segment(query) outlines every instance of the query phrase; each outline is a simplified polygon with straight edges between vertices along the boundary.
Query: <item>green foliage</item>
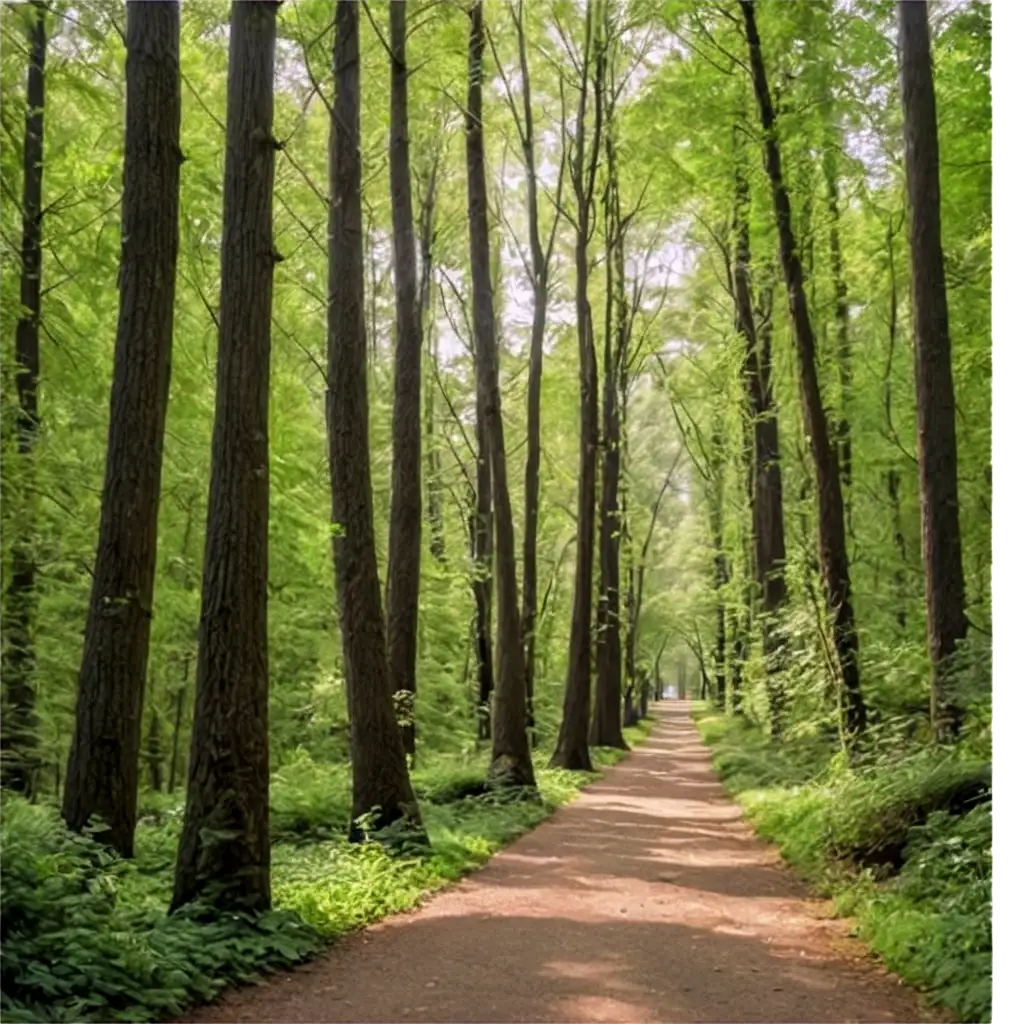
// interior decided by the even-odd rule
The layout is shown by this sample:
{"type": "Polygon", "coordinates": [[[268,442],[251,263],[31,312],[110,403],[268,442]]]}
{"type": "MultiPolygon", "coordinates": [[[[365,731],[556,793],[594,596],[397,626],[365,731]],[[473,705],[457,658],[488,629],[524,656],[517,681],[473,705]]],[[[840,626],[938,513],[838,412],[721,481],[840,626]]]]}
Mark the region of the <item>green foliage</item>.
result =
{"type": "MultiPolygon", "coordinates": [[[[301,750],[274,777],[272,785],[273,895],[275,910],[259,916],[206,916],[201,906],[166,915],[182,809],[165,797],[145,801],[133,862],[121,860],[88,837],[67,832],[53,807],[34,806],[17,797],[4,798],[0,840],[2,864],[2,1008],[4,1020],[15,1022],[145,1021],[173,1018],[193,1003],[210,1001],[226,987],[309,958],[327,939],[417,905],[423,897],[482,865],[501,847],[538,824],[598,774],[539,769],[540,800],[515,800],[479,790],[487,769],[482,755],[469,764],[451,758],[414,773],[432,845],[429,851],[396,856],[384,837],[354,845],[346,840],[350,807],[346,767],[315,762],[301,750]]],[[[633,743],[650,732],[651,722],[626,732],[633,743]]],[[[612,764],[623,752],[601,751],[597,762],[612,764]]]]}
{"type": "Polygon", "coordinates": [[[758,831],[778,845],[785,859],[836,901],[837,913],[856,916],[858,930],[888,965],[965,1021],[991,1020],[992,927],[991,922],[992,831],[989,765],[960,750],[913,749],[896,758],[889,749],[862,752],[856,768],[842,752],[830,751],[817,739],[772,745],[759,730],[740,719],[706,711],[697,717],[702,736],[712,750],[715,767],[758,831]]]}

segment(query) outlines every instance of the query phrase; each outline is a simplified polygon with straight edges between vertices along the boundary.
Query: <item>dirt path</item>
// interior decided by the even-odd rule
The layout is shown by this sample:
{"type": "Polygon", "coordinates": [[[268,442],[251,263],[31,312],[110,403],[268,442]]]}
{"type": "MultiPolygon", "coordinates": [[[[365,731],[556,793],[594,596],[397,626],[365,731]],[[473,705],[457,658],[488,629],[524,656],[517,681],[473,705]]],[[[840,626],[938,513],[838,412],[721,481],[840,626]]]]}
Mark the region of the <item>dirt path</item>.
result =
{"type": "Polygon", "coordinates": [[[493,858],[487,866],[410,914],[394,917],[341,941],[316,962],[261,986],[238,991],[191,1017],[194,1022],[569,1022],[747,1022],[920,1021],[917,998],[891,977],[837,949],[845,930],[841,923],[822,919],[822,902],[810,900],[770,847],[755,837],[719,784],[684,702],[659,704],[660,722],[649,741],[558,814],[493,858]]]}

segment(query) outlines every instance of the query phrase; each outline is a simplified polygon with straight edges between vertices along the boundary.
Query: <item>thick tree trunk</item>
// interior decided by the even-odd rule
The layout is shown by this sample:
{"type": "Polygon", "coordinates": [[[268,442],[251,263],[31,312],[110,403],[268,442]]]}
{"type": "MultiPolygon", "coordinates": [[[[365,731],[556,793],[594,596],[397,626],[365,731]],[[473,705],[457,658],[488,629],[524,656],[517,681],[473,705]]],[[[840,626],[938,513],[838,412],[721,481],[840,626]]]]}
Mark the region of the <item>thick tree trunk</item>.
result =
{"type": "Polygon", "coordinates": [[[352,771],[352,816],[349,838],[359,842],[369,832],[403,820],[413,832],[422,829],[419,810],[413,790],[388,682],[385,628],[375,549],[369,440],[369,410],[364,296],[360,136],[360,89],[359,6],[340,2],[335,7],[334,76],[335,91],[330,146],[331,190],[328,266],[328,376],[327,419],[331,470],[335,575],[344,654],[352,771]]]}
{"type": "Polygon", "coordinates": [[[276,4],[235,1],[231,7],[218,366],[195,702],[185,818],[178,853],[172,909],[202,896],[223,907],[267,908],[270,904],[269,777],[267,646],[267,600],[269,485],[268,419],[273,275],[275,262],[272,210],[275,149],[273,128],[276,4]]]}
{"type": "MultiPolygon", "coordinates": [[[[421,457],[421,412],[420,408],[422,341],[421,326],[417,313],[416,246],[409,153],[408,74],[406,59],[406,0],[390,0],[391,103],[390,122],[390,169],[396,321],[397,319],[392,426],[393,453],[386,595],[388,663],[392,694],[405,693],[414,717],[416,685],[416,647],[420,578],[422,508],[420,469],[421,457]]],[[[415,719],[401,727],[404,750],[409,757],[415,754],[415,719]]]]}
{"type": "Polygon", "coordinates": [[[535,783],[526,718],[526,684],[516,580],[514,530],[507,475],[498,368],[498,353],[491,281],[485,157],[482,115],[482,84],[485,37],[482,0],[476,0],[470,11],[469,70],[466,128],[466,144],[470,257],[473,291],[472,313],[475,342],[478,399],[483,407],[483,419],[493,489],[498,617],[498,668],[492,720],[492,759],[488,775],[493,787],[535,787],[535,783]]]}
{"type": "Polygon", "coordinates": [[[180,164],[180,9],[174,1],[128,5],[125,144],[119,315],[111,392],[105,479],[101,507],[99,536],[78,686],[76,716],[66,775],[63,812],[70,829],[83,829],[94,815],[109,827],[97,836],[127,858],[132,855],[136,815],[139,759],[155,573],[164,430],[170,383],[177,253],[180,164]]]}
{"type": "Polygon", "coordinates": [[[575,130],[575,154],[571,162],[571,177],[576,199],[575,294],[579,360],[580,402],[580,442],[577,505],[577,555],[567,671],[562,718],[552,765],[573,770],[592,770],[588,741],[591,695],[591,647],[598,424],[597,374],[592,315],[588,295],[588,246],[597,157],[601,142],[602,97],[600,88],[595,89],[595,129],[589,152],[585,140],[590,61],[596,60],[596,81],[603,81],[603,51],[593,45],[593,8],[586,5],[584,55],[575,130]]]}
{"type": "Polygon", "coordinates": [[[858,638],[855,623],[845,537],[844,507],[839,467],[818,385],[814,334],[805,291],[802,268],[793,231],[789,193],[785,183],[775,116],[757,30],[754,0],[739,0],[744,18],[751,67],[764,137],[765,164],[772,189],[780,247],[780,260],[786,282],[797,350],[804,423],[809,438],[816,472],[818,507],[818,542],[822,576],[832,620],[833,643],[838,656],[842,681],[842,702],[845,727],[852,736],[861,732],[866,724],[866,713],[861,692],[858,659],[858,638]]]}
{"type": "Polygon", "coordinates": [[[4,482],[8,503],[19,505],[11,524],[9,581],[3,599],[3,642],[0,667],[3,691],[3,712],[0,718],[0,781],[4,787],[33,798],[38,774],[36,697],[33,677],[35,668],[36,566],[33,538],[35,528],[35,446],[39,431],[38,382],[40,367],[39,337],[42,261],[42,228],[43,138],[45,97],[46,5],[36,0],[28,33],[29,54],[23,158],[20,303],[22,308],[16,327],[15,356],[18,409],[15,417],[18,481],[17,495],[11,493],[9,467],[5,465],[4,482]]]}
{"type": "Polygon", "coordinates": [[[932,667],[931,713],[933,734],[942,743],[958,734],[962,712],[952,687],[951,660],[967,631],[958,503],[958,476],[955,419],[956,414],[941,229],[939,155],[927,5],[923,0],[907,0],[899,4],[899,36],[914,321],[919,481],[929,645],[932,667]]]}

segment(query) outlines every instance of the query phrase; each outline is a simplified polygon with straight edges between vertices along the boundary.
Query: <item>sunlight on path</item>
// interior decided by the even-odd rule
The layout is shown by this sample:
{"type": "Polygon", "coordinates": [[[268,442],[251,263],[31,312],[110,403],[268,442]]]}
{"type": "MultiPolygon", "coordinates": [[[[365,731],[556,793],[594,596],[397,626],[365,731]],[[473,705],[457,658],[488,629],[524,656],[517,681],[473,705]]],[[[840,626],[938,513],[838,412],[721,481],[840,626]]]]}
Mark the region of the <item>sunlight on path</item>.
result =
{"type": "Polygon", "coordinates": [[[341,941],[320,960],[263,987],[241,990],[190,1018],[195,1022],[458,1021],[698,1021],[803,1022],[920,1020],[916,997],[874,966],[840,957],[834,943],[846,933],[842,923],[824,919],[821,901],[810,901],[772,848],[755,837],[717,781],[684,701],[658,705],[659,724],[647,743],[556,815],[498,855],[481,871],[437,896],[419,911],[390,919],[341,941]]]}

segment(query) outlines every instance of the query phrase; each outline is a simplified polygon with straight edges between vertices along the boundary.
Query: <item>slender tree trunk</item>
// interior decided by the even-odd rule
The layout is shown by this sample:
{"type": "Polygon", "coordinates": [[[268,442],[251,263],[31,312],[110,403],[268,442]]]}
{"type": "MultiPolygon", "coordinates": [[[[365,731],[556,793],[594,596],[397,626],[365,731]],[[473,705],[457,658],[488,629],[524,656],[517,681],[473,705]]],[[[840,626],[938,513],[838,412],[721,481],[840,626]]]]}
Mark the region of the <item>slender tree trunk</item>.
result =
{"type": "MultiPolygon", "coordinates": [[[[390,124],[390,173],[397,338],[395,353],[392,434],[393,453],[386,595],[388,662],[392,693],[407,693],[413,716],[416,687],[416,646],[420,577],[422,510],[420,469],[421,457],[421,412],[420,408],[422,341],[421,325],[417,313],[416,248],[409,152],[408,75],[406,60],[406,0],[390,0],[391,103],[390,124]]],[[[409,757],[415,754],[415,719],[401,727],[404,750],[409,757]]]]}
{"type": "Polygon", "coordinates": [[[403,820],[414,833],[421,830],[420,812],[413,790],[388,682],[386,640],[375,547],[369,440],[369,412],[363,262],[360,136],[360,88],[359,5],[339,2],[335,8],[334,80],[335,91],[330,144],[331,194],[328,265],[328,377],[327,418],[331,469],[335,575],[344,654],[352,771],[352,816],[349,838],[359,842],[369,832],[403,820]],[[368,829],[365,817],[375,816],[368,829]]]}
{"type": "Polygon", "coordinates": [[[785,184],[775,116],[757,29],[754,0],[739,0],[744,18],[751,67],[764,136],[765,163],[771,185],[780,245],[780,260],[786,282],[797,350],[805,430],[809,437],[816,472],[818,505],[818,545],[823,581],[832,618],[832,637],[841,670],[843,716],[847,732],[856,736],[866,725],[866,713],[860,687],[858,646],[845,537],[844,507],[839,467],[818,385],[814,335],[805,292],[802,267],[793,231],[789,193],[785,184]]]}
{"type": "Polygon", "coordinates": [[[594,46],[593,7],[586,4],[584,54],[575,130],[575,153],[570,162],[570,175],[576,199],[575,287],[577,330],[580,367],[580,441],[577,513],[577,558],[563,714],[552,765],[573,770],[592,770],[588,741],[591,695],[591,641],[598,426],[597,373],[592,314],[588,296],[588,247],[596,168],[601,139],[603,108],[602,89],[594,89],[594,136],[588,152],[585,138],[588,90],[591,61],[595,63],[595,80],[602,83],[604,58],[601,42],[594,46]]]}
{"type": "MultiPolygon", "coordinates": [[[[421,208],[419,231],[421,270],[416,314],[427,355],[432,367],[436,372],[438,360],[433,309],[433,265],[434,221],[437,176],[441,159],[440,147],[430,168],[427,190],[421,208]]],[[[425,388],[425,406],[424,419],[426,436],[427,478],[427,518],[429,526],[429,550],[435,561],[443,564],[446,560],[440,450],[435,439],[435,417],[434,406],[436,387],[432,380],[425,388]]]]}
{"type": "Polygon", "coordinates": [[[163,752],[159,717],[154,707],[151,713],[150,727],[147,739],[147,750],[148,784],[150,791],[159,793],[162,789],[162,768],[163,752]]]}
{"type": "Polygon", "coordinates": [[[477,454],[476,503],[473,527],[473,555],[475,571],[473,586],[475,605],[475,628],[477,663],[477,696],[478,740],[491,740],[492,711],[491,704],[494,688],[494,671],[492,633],[493,567],[493,532],[491,475],[484,422],[484,408],[477,391],[476,426],[477,454]]]}
{"type": "Polygon", "coordinates": [[[270,905],[269,773],[267,645],[267,595],[269,491],[268,419],[273,275],[277,254],[274,247],[272,209],[275,149],[273,126],[276,4],[235,1],[231,6],[218,366],[195,702],[185,817],[178,853],[172,909],[203,896],[223,907],[265,908],[270,905]]]}
{"type": "Polygon", "coordinates": [[[177,253],[180,164],[180,14],[177,2],[151,2],[127,7],[126,115],[119,317],[115,347],[105,476],[98,543],[78,686],[76,720],[66,773],[63,812],[70,829],[81,830],[94,815],[108,826],[98,837],[126,857],[132,856],[136,814],[139,759],[155,573],[164,430],[170,383],[177,253]]]}
{"type": "Polygon", "coordinates": [[[520,74],[522,86],[522,115],[520,123],[520,137],[526,171],[528,228],[529,234],[533,302],[527,395],[527,449],[524,486],[523,603],[522,617],[527,701],[527,726],[535,743],[533,703],[536,669],[537,563],[537,541],[540,503],[541,405],[543,363],[548,301],[548,280],[551,250],[560,217],[556,202],[555,220],[546,250],[541,241],[530,75],[527,54],[524,3],[519,0],[514,17],[517,34],[520,74]]]}
{"type": "Polygon", "coordinates": [[[951,667],[958,643],[966,637],[967,627],[958,502],[958,476],[955,420],[956,413],[941,231],[939,152],[927,6],[922,0],[906,0],[898,5],[902,96],[913,296],[919,481],[929,645],[932,667],[931,710],[933,735],[940,743],[958,734],[963,711],[957,701],[951,667]]]}
{"type": "Polygon", "coordinates": [[[619,390],[629,331],[629,319],[625,296],[625,270],[623,229],[617,177],[615,142],[610,131],[605,136],[607,176],[605,229],[607,240],[603,399],[603,460],[599,546],[600,564],[596,655],[597,681],[589,740],[591,745],[628,749],[621,727],[622,686],[622,653],[619,593],[620,589],[620,542],[619,483],[621,468],[619,390]]]}
{"type": "Polygon", "coordinates": [[[515,570],[514,528],[508,485],[498,368],[498,352],[489,261],[490,257],[482,108],[483,55],[485,42],[483,1],[476,0],[470,11],[469,74],[466,127],[466,146],[471,275],[473,287],[473,330],[476,346],[477,390],[484,414],[483,418],[493,489],[498,615],[498,668],[492,727],[492,758],[489,773],[491,786],[535,787],[535,782],[526,719],[526,684],[515,570]]]}
{"type": "Polygon", "coordinates": [[[741,168],[736,177],[734,280],[737,326],[745,341],[744,381],[746,389],[748,414],[752,423],[752,514],[754,569],[762,620],[762,640],[766,663],[767,685],[772,731],[776,737],[781,736],[784,699],[782,681],[782,647],[779,618],[787,600],[783,497],[778,430],[778,414],[772,387],[772,348],[773,334],[771,289],[767,289],[760,305],[761,323],[757,323],[752,292],[749,228],[749,183],[741,168]]]}
{"type": "Polygon", "coordinates": [[[175,695],[174,702],[174,723],[172,735],[170,767],[167,791],[170,795],[176,789],[179,758],[180,741],[183,713],[187,694],[191,657],[187,654],[184,661],[184,670],[182,683],[175,695]]]}
{"type": "Polygon", "coordinates": [[[35,528],[35,446],[39,431],[38,382],[40,367],[39,335],[42,263],[42,228],[43,140],[45,93],[46,5],[38,0],[33,5],[33,19],[28,31],[29,58],[23,155],[21,264],[20,295],[21,313],[16,326],[15,357],[18,410],[14,417],[20,494],[12,495],[6,464],[4,477],[7,501],[18,504],[10,536],[10,576],[3,600],[3,641],[0,668],[3,690],[3,713],[0,717],[0,781],[5,788],[34,797],[38,771],[35,672],[36,566],[33,538],[35,528]]]}
{"type": "Polygon", "coordinates": [[[848,291],[845,276],[840,233],[839,186],[835,146],[826,147],[823,163],[829,219],[829,248],[834,300],[834,312],[837,329],[837,344],[836,353],[841,387],[840,410],[834,426],[841,481],[846,491],[846,505],[849,530],[852,536],[852,499],[849,492],[852,485],[852,445],[849,415],[852,391],[852,354],[850,338],[850,317],[848,291]]]}

